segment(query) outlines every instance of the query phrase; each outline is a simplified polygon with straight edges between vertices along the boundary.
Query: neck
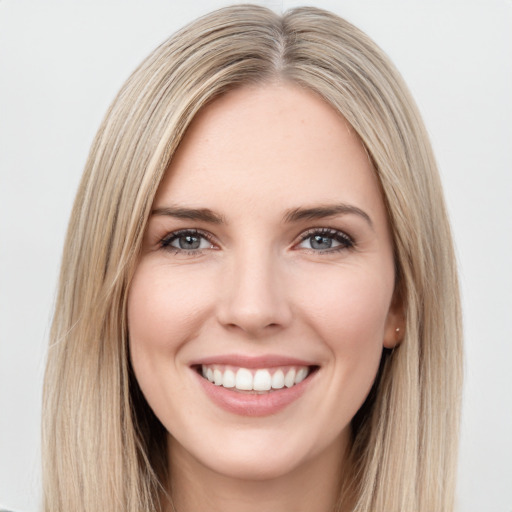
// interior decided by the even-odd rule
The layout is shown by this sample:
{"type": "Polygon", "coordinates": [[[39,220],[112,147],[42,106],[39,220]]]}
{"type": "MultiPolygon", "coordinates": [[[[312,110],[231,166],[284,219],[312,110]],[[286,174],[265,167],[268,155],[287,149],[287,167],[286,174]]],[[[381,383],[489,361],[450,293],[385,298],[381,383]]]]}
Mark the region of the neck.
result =
{"type": "Polygon", "coordinates": [[[170,466],[172,497],[173,503],[168,512],[196,512],[201,509],[211,512],[259,512],[263,510],[272,510],[272,512],[312,512],[331,512],[338,510],[341,484],[343,479],[343,474],[347,474],[346,461],[347,443],[341,441],[286,474],[271,478],[244,479],[223,475],[206,467],[188,453],[180,444],[171,438],[170,443],[171,461],[170,466]]]}

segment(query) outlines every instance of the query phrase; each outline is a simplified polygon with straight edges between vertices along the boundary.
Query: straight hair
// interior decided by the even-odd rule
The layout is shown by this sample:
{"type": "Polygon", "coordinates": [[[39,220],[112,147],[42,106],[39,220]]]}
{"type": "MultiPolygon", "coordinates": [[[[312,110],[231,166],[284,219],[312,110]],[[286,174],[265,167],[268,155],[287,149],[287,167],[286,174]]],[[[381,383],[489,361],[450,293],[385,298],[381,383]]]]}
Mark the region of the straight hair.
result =
{"type": "Polygon", "coordinates": [[[453,511],[462,373],[460,303],[454,252],[441,185],[429,139],[414,102],[402,78],[379,47],[361,31],[334,14],[312,7],[295,8],[281,15],[252,4],[224,8],[196,20],[159,46],[127,80],[109,109],[93,143],[75,201],[66,238],[44,382],[43,419],[43,466],[44,512],[107,510],[111,512],[162,511],[167,505],[168,480],[165,431],[148,406],[134,378],[129,359],[126,305],[128,293],[155,193],[188,126],[201,109],[216,98],[242,86],[280,82],[296,84],[319,95],[350,123],[367,151],[380,184],[392,232],[396,271],[396,294],[403,303],[406,320],[404,341],[394,349],[383,353],[380,371],[369,397],[352,422],[351,470],[341,491],[338,510],[346,511],[350,495],[350,512],[444,512],[453,511]]]}

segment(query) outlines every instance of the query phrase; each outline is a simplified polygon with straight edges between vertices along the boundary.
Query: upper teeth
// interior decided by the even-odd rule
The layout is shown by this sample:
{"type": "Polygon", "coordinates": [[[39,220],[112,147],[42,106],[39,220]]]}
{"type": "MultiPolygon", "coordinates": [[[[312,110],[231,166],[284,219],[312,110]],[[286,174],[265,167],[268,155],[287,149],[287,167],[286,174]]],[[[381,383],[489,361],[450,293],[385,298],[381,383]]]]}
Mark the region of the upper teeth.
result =
{"type": "Polygon", "coordinates": [[[308,375],[309,371],[309,367],[293,367],[266,369],[256,369],[252,370],[245,368],[236,368],[217,365],[202,365],[202,375],[211,382],[218,386],[222,386],[226,388],[234,388],[238,390],[249,391],[267,391],[271,389],[280,389],[286,386],[289,388],[303,381],[308,375]]]}

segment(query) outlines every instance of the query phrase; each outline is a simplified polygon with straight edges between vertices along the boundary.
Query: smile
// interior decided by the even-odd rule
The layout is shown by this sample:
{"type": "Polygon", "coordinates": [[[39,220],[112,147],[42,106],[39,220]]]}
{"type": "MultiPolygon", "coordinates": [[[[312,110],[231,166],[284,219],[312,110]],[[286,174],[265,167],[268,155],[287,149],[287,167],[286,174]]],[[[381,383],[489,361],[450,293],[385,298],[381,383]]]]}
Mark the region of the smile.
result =
{"type": "Polygon", "coordinates": [[[315,377],[319,372],[320,366],[307,361],[293,358],[277,356],[247,357],[236,355],[216,356],[198,361],[194,361],[190,366],[196,376],[197,382],[212,402],[229,413],[244,416],[267,416],[277,414],[299,399],[313,384],[315,377]]]}
{"type": "Polygon", "coordinates": [[[200,369],[203,377],[215,385],[238,391],[249,392],[268,392],[285,388],[290,388],[302,382],[311,372],[313,367],[303,366],[295,366],[267,368],[254,368],[250,369],[246,368],[215,364],[207,365],[203,364],[200,369]]]}

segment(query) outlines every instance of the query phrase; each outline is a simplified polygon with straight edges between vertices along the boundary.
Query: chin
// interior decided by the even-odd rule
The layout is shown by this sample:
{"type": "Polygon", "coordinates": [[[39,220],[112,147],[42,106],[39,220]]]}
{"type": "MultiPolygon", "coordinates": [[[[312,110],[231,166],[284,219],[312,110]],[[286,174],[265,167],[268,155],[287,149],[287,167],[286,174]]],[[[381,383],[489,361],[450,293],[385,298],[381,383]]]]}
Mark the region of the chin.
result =
{"type": "Polygon", "coordinates": [[[177,449],[185,457],[191,455],[196,462],[194,472],[205,470],[227,478],[243,481],[266,481],[282,479],[315,466],[314,462],[331,458],[341,460],[343,449],[345,445],[343,433],[329,440],[329,434],[321,439],[315,439],[306,432],[300,433],[298,428],[294,433],[289,432],[277,432],[273,429],[259,428],[247,430],[242,428],[238,431],[233,431],[228,435],[222,435],[216,436],[216,443],[210,438],[202,438],[200,442],[192,443],[192,439],[187,440],[188,448],[174,440],[170,448],[172,457],[177,449]]]}
{"type": "Polygon", "coordinates": [[[221,460],[209,461],[204,461],[204,463],[210,470],[227,478],[245,481],[264,481],[275,480],[283,478],[292,473],[301,466],[301,460],[281,454],[271,454],[259,451],[259,453],[239,453],[226,457],[221,460]]]}

